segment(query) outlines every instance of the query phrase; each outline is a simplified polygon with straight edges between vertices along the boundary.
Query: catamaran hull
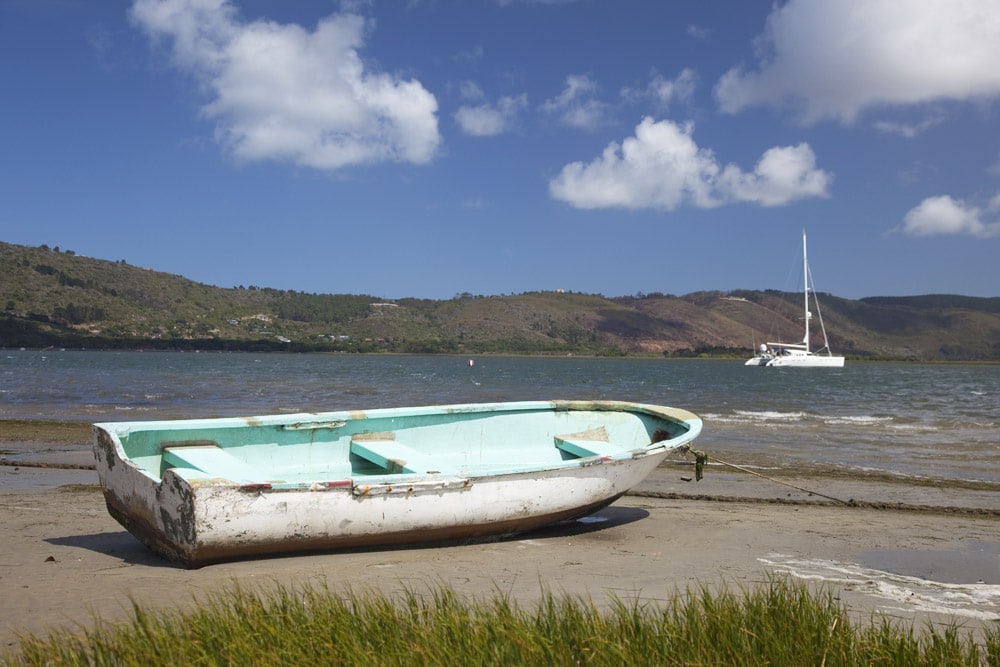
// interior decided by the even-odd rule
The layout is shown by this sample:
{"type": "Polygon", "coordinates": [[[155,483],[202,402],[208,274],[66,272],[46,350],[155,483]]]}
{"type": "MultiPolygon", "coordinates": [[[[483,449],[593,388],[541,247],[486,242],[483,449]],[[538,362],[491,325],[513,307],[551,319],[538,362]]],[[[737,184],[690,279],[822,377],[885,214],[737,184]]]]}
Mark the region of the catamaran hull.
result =
{"type": "Polygon", "coordinates": [[[822,367],[827,368],[844,366],[844,357],[840,356],[802,355],[797,356],[777,357],[755,357],[749,360],[744,364],[748,366],[787,367],[801,368],[814,367],[822,367]]]}
{"type": "Polygon", "coordinates": [[[226,560],[286,553],[412,543],[515,533],[589,514],[615,501],[649,474],[671,452],[689,443],[699,433],[702,422],[688,412],[676,411],[688,416],[687,431],[665,442],[653,443],[620,456],[593,456],[560,463],[550,469],[532,469],[500,474],[456,475],[446,474],[366,476],[290,485],[235,483],[227,479],[188,479],[175,468],[166,468],[158,479],[124,456],[119,435],[107,424],[95,425],[95,451],[99,476],[109,513],[148,547],[165,558],[193,567],[226,560]]]}

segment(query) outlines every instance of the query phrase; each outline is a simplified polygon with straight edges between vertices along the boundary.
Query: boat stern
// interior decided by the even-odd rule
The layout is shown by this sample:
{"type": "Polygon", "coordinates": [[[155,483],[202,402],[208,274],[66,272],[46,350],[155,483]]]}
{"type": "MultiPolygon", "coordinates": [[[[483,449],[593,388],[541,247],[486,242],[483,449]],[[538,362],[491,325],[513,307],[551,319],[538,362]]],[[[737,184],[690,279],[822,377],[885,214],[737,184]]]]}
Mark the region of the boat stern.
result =
{"type": "Polygon", "coordinates": [[[194,491],[188,483],[171,470],[167,470],[160,479],[155,478],[127,458],[113,424],[95,424],[93,428],[93,440],[96,468],[108,512],[121,525],[150,549],[171,561],[191,563],[196,545],[196,530],[194,516],[194,491]]]}

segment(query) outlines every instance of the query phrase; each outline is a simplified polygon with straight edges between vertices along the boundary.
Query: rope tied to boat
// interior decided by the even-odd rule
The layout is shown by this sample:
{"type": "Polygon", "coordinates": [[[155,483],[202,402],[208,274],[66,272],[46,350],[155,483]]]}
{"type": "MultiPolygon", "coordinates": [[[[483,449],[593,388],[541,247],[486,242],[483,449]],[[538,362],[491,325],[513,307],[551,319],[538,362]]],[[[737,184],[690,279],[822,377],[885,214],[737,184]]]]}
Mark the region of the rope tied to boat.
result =
{"type": "MultiPolygon", "coordinates": [[[[704,467],[707,462],[708,458],[707,454],[698,450],[694,450],[688,443],[678,448],[678,451],[684,454],[691,453],[695,455],[695,470],[696,480],[699,481],[703,478],[704,467]]],[[[672,437],[670,433],[663,429],[656,429],[652,435],[651,440],[651,444],[655,444],[663,441],[668,440],[672,437]]]]}
{"type": "Polygon", "coordinates": [[[855,504],[853,500],[847,501],[827,495],[767,476],[745,467],[713,457],[700,450],[695,450],[687,444],[678,449],[685,455],[691,452],[695,457],[695,477],[697,482],[703,478],[704,467],[710,459],[718,463],[751,475],[813,495],[845,505],[851,506],[855,504]]]}
{"type": "Polygon", "coordinates": [[[685,446],[686,451],[685,454],[690,453],[695,456],[695,481],[701,481],[704,476],[704,470],[709,458],[705,452],[691,448],[690,446],[685,446]]]}

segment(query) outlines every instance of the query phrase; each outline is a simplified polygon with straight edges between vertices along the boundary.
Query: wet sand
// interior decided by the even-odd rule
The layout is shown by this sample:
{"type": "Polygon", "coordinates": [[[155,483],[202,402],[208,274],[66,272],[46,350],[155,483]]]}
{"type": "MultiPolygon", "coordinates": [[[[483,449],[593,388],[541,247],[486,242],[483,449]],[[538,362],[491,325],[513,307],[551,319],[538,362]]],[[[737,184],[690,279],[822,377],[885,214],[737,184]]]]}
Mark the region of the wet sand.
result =
{"type": "Polygon", "coordinates": [[[15,649],[19,634],[88,627],[97,619],[113,621],[130,617],[132,601],[157,609],[184,607],[236,585],[250,589],[280,585],[323,585],[334,591],[419,591],[444,585],[472,598],[505,594],[528,606],[546,591],[590,598],[602,606],[614,598],[655,602],[701,586],[749,587],[786,572],[828,586],[858,621],[884,615],[920,629],[926,621],[953,623],[973,629],[1000,624],[1000,502],[984,493],[915,487],[887,488],[841,481],[798,479],[793,482],[813,494],[736,472],[712,468],[703,482],[682,481],[693,473],[689,468],[660,468],[632,493],[594,516],[511,538],[397,549],[370,549],[227,563],[186,571],[152,554],[107,515],[86,448],[56,444],[2,443],[6,459],[0,463],[0,535],[0,654],[15,649]],[[853,507],[828,498],[856,501],[853,507]]]}

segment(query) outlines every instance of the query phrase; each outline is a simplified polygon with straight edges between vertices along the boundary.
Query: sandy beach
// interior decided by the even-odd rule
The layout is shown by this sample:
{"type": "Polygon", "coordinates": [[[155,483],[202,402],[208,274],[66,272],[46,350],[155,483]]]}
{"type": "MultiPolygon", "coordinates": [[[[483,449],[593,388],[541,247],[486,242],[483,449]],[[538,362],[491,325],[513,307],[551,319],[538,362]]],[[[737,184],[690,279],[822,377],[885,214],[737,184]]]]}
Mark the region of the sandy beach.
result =
{"type": "Polygon", "coordinates": [[[90,462],[90,449],[77,445],[3,442],[4,459],[0,464],[0,562],[0,654],[15,648],[19,636],[128,618],[133,601],[155,609],[183,607],[230,587],[321,585],[335,591],[426,589],[444,584],[467,596],[481,597],[505,594],[528,606],[547,591],[591,598],[600,606],[616,597],[654,602],[702,585],[752,586],[775,574],[786,574],[830,587],[858,620],[884,615],[921,628],[925,621],[953,622],[973,629],[1000,623],[1000,509],[992,495],[973,491],[940,495],[934,488],[876,488],[826,480],[793,479],[803,491],[728,469],[710,468],[705,481],[687,482],[691,469],[660,468],[632,493],[594,516],[510,538],[396,549],[372,549],[225,563],[194,570],[180,568],[153,555],[107,514],[90,462]],[[855,500],[853,507],[837,500],[855,500]]]}

